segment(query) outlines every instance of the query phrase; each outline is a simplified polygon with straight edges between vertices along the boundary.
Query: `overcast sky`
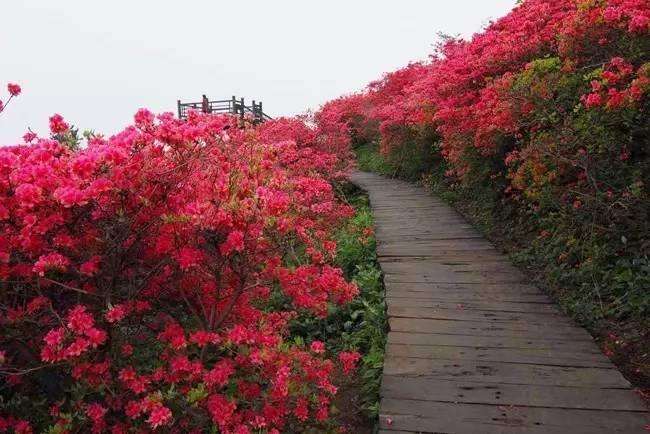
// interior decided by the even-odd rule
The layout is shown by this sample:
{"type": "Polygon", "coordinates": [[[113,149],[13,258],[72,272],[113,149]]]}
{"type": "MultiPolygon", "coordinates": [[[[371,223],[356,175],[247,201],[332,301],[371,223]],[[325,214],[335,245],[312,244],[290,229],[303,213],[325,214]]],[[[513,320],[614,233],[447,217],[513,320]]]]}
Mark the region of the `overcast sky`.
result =
{"type": "Polygon", "coordinates": [[[506,14],[515,5],[515,0],[272,0],[223,1],[173,0],[3,0],[0,30],[0,99],[6,99],[6,81],[18,82],[23,88],[23,94],[0,115],[0,144],[15,144],[30,125],[39,134],[47,134],[47,117],[58,112],[76,126],[109,134],[115,133],[131,121],[133,113],[142,106],[157,112],[176,110],[176,99],[198,101],[203,93],[214,99],[224,99],[234,95],[263,101],[266,112],[272,116],[298,114],[340,95],[361,89],[370,81],[413,60],[425,59],[431,51],[437,32],[470,36],[494,19],[506,14]]]}

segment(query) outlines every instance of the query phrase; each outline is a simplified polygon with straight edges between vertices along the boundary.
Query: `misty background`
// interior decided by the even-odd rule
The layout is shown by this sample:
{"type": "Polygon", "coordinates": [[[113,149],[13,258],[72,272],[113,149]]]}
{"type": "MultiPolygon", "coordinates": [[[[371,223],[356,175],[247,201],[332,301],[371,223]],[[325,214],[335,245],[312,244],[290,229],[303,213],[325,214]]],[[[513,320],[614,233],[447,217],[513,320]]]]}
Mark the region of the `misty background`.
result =
{"type": "Polygon", "coordinates": [[[234,95],[264,102],[264,112],[272,116],[300,114],[340,95],[360,90],[369,82],[412,61],[425,59],[433,50],[437,32],[468,37],[513,8],[517,0],[408,0],[250,1],[87,0],[15,0],[3,2],[0,32],[0,99],[6,100],[6,82],[17,82],[24,90],[0,116],[0,145],[16,144],[29,126],[40,135],[48,135],[48,117],[56,112],[81,130],[90,129],[110,135],[128,125],[138,107],[146,107],[155,112],[176,111],[176,100],[199,101],[203,92],[211,99],[226,99],[234,95]]]}

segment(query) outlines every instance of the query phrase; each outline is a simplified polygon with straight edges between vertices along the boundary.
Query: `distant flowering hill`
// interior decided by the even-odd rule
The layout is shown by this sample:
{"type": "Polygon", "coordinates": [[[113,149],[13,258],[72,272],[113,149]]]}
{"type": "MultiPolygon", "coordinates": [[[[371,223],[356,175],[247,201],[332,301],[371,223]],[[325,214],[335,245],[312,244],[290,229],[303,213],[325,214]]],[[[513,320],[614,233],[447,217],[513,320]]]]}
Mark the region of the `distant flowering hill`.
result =
{"type": "MultiPolygon", "coordinates": [[[[353,137],[379,138],[384,152],[389,153],[405,143],[411,131],[430,126],[440,135],[443,156],[451,163],[451,172],[461,175],[467,171],[467,164],[462,162],[464,157],[475,152],[487,156],[525,146],[524,134],[543,126],[534,124],[533,114],[541,102],[557,96],[559,92],[573,92],[584,109],[595,109],[615,113],[639,106],[650,88],[650,67],[648,63],[648,35],[650,27],[650,7],[645,0],[609,0],[600,2],[567,0],[527,0],[468,41],[451,39],[443,43],[429,62],[411,64],[400,70],[386,74],[381,80],[370,84],[365,92],[326,103],[318,116],[330,124],[334,119],[349,129],[353,137]],[[561,77],[582,77],[582,83],[572,83],[572,89],[559,87],[570,83],[558,83],[561,77]],[[524,80],[534,79],[534,87],[523,90],[524,80]],[[506,146],[507,137],[512,137],[514,143],[506,146]]],[[[560,115],[565,107],[557,106],[560,115]]]]}

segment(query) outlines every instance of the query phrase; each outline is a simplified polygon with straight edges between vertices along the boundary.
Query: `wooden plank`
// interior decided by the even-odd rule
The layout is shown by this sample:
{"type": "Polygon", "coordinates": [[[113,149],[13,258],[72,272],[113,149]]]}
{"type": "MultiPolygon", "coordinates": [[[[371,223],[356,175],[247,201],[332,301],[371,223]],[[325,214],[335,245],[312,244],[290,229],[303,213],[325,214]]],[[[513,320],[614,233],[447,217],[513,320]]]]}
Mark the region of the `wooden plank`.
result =
{"type": "Polygon", "coordinates": [[[468,310],[461,307],[457,307],[453,309],[448,309],[421,307],[401,307],[390,304],[388,307],[388,314],[392,317],[406,318],[427,319],[490,322],[498,323],[507,322],[523,322],[529,324],[534,324],[547,325],[551,322],[558,323],[566,326],[575,327],[574,323],[565,316],[555,313],[534,313],[512,312],[503,312],[468,310]]]}
{"type": "Polygon", "coordinates": [[[389,321],[390,330],[417,333],[454,334],[487,337],[521,337],[543,339],[551,337],[555,340],[592,340],[591,336],[584,330],[571,325],[551,324],[542,325],[536,324],[528,324],[521,322],[499,323],[428,319],[391,317],[389,321]]]}
{"type": "Polygon", "coordinates": [[[479,252],[480,256],[472,255],[474,256],[464,255],[465,256],[455,255],[458,257],[451,259],[449,251],[444,255],[433,256],[438,252],[432,251],[428,257],[414,258],[403,257],[391,261],[382,256],[382,261],[390,268],[410,269],[416,271],[422,270],[426,272],[438,267],[478,267],[482,268],[487,267],[502,269],[514,270],[520,272],[520,270],[513,266],[508,259],[502,255],[498,255],[493,251],[489,251],[479,252]]]}
{"type": "Polygon", "coordinates": [[[446,265],[432,266],[424,268],[403,266],[398,268],[390,266],[390,263],[386,263],[387,268],[384,272],[386,276],[394,277],[396,280],[400,278],[417,276],[417,279],[403,279],[407,282],[413,281],[418,282],[445,283],[467,283],[471,284],[484,283],[523,283],[526,281],[522,273],[517,270],[510,268],[496,267],[492,268],[482,267],[478,267],[474,269],[464,270],[456,266],[446,265]]]}
{"type": "Polygon", "coordinates": [[[386,234],[393,237],[397,231],[408,233],[430,233],[459,232],[469,234],[480,235],[478,231],[469,224],[452,214],[448,213],[435,211],[431,212],[423,212],[415,214],[399,214],[394,211],[389,211],[385,213],[374,211],[375,218],[382,221],[382,225],[379,229],[382,234],[386,234]],[[389,216],[395,214],[399,217],[391,218],[389,216]]]}
{"type": "Polygon", "coordinates": [[[377,253],[381,263],[384,257],[397,256],[407,256],[428,255],[432,253],[437,254],[437,252],[446,251],[463,251],[469,249],[476,251],[479,254],[494,252],[494,247],[489,245],[475,246],[477,247],[460,246],[440,245],[436,247],[424,244],[413,244],[408,250],[398,245],[396,245],[377,243],[377,253]]]}
{"type": "Polygon", "coordinates": [[[437,276],[449,274],[453,275],[457,280],[464,280],[465,275],[469,274],[476,275],[482,275],[486,273],[503,277],[513,278],[516,281],[525,281],[525,276],[511,265],[497,262],[489,262],[466,264],[456,262],[440,263],[435,264],[431,262],[427,263],[396,263],[387,261],[382,265],[383,273],[393,275],[406,275],[437,276]]]}
{"type": "Polygon", "coordinates": [[[463,251],[457,251],[445,250],[447,251],[430,252],[425,255],[416,256],[405,254],[396,256],[390,255],[378,255],[382,263],[396,263],[408,261],[437,261],[444,264],[452,262],[457,263],[471,263],[472,260],[489,263],[489,262],[507,264],[511,262],[502,255],[492,251],[475,252],[471,260],[463,251]]]}
{"type": "Polygon", "coordinates": [[[532,303],[551,303],[547,296],[540,294],[511,294],[489,293],[466,292],[428,293],[408,291],[394,291],[386,289],[386,299],[397,298],[418,299],[423,300],[452,302],[461,304],[464,303],[484,301],[487,302],[509,302],[532,303]]]}
{"type": "Polygon", "coordinates": [[[386,212],[374,211],[375,218],[382,221],[383,225],[379,228],[382,232],[392,236],[395,231],[391,233],[390,230],[395,228],[405,232],[419,232],[440,233],[451,231],[478,234],[475,228],[455,215],[450,213],[437,211],[426,211],[413,214],[397,214],[398,217],[392,218],[396,211],[391,210],[386,212]]]}
{"type": "Polygon", "coordinates": [[[389,375],[409,377],[432,380],[440,379],[445,380],[461,379],[489,383],[532,385],[544,385],[581,387],[630,388],[629,382],[612,366],[608,368],[569,367],[497,362],[457,360],[406,358],[390,354],[386,356],[384,367],[384,376],[389,375]]]}
{"type": "Polygon", "coordinates": [[[524,283],[494,283],[480,282],[476,283],[434,282],[405,282],[393,281],[389,274],[386,284],[387,288],[393,290],[402,290],[412,292],[447,293],[454,292],[486,294],[490,293],[503,294],[515,294],[538,295],[542,294],[538,289],[531,285],[524,283]]]}
{"type": "Polygon", "coordinates": [[[411,333],[407,332],[391,331],[388,335],[388,343],[395,343],[417,345],[440,346],[457,346],[483,348],[508,348],[531,349],[555,349],[560,351],[573,350],[584,352],[601,353],[592,341],[584,340],[577,341],[565,340],[557,340],[552,336],[548,336],[544,339],[532,339],[529,337],[500,336],[494,337],[437,333],[411,333]]]}
{"type": "Polygon", "coordinates": [[[378,239],[378,248],[385,249],[389,248],[408,253],[413,251],[413,249],[422,248],[426,251],[434,251],[447,249],[456,250],[486,250],[493,251],[494,247],[492,244],[479,238],[448,238],[436,240],[407,240],[398,237],[393,241],[378,239]]]}
{"type": "Polygon", "coordinates": [[[452,403],[385,398],[382,402],[382,410],[380,414],[380,429],[426,433],[483,434],[585,434],[644,433],[644,426],[648,420],[644,413],[638,412],[550,408],[452,403]]]}
{"type": "Polygon", "coordinates": [[[374,208],[373,211],[376,218],[382,220],[382,222],[399,225],[409,221],[420,221],[424,223],[424,226],[417,226],[408,228],[415,230],[423,228],[430,229],[452,229],[434,225],[440,221],[453,221],[466,228],[475,232],[475,228],[464,220],[457,214],[453,211],[439,207],[426,207],[412,208],[416,206],[414,204],[413,207],[408,207],[403,210],[392,208],[374,208]]]}
{"type": "Polygon", "coordinates": [[[549,313],[560,314],[559,309],[549,301],[542,303],[516,302],[511,302],[471,301],[463,303],[458,303],[443,301],[437,301],[429,299],[407,298],[402,298],[392,297],[389,306],[394,307],[417,307],[424,308],[455,309],[472,310],[492,312],[518,312],[541,313],[549,313]]]}
{"type": "Polygon", "coordinates": [[[484,248],[494,249],[494,245],[477,234],[467,234],[463,231],[459,237],[454,237],[450,235],[437,239],[423,239],[419,240],[415,239],[409,240],[401,237],[409,234],[405,233],[399,234],[402,236],[394,236],[390,238],[383,238],[378,240],[380,245],[390,245],[394,247],[399,247],[407,251],[411,245],[424,245],[432,249],[447,248],[465,249],[484,248]]]}
{"type": "Polygon", "coordinates": [[[442,272],[435,274],[423,274],[405,273],[401,274],[387,273],[384,276],[385,281],[400,283],[455,283],[453,282],[468,284],[490,283],[497,284],[509,284],[522,283],[522,278],[519,274],[505,273],[481,272],[464,273],[442,272]]]}
{"type": "Polygon", "coordinates": [[[611,368],[611,362],[601,353],[588,353],[571,349],[565,350],[558,350],[554,348],[533,349],[527,348],[502,348],[480,347],[402,344],[389,342],[386,347],[386,353],[408,358],[456,360],[499,362],[530,364],[540,364],[552,366],[566,366],[611,368]]]}
{"type": "Polygon", "coordinates": [[[413,399],[427,401],[473,404],[488,404],[495,405],[558,408],[567,408],[601,410],[645,411],[645,405],[626,389],[615,389],[595,388],[537,385],[517,385],[488,383],[460,380],[423,380],[419,378],[398,377],[387,375],[382,379],[381,396],[396,399],[413,399]]]}

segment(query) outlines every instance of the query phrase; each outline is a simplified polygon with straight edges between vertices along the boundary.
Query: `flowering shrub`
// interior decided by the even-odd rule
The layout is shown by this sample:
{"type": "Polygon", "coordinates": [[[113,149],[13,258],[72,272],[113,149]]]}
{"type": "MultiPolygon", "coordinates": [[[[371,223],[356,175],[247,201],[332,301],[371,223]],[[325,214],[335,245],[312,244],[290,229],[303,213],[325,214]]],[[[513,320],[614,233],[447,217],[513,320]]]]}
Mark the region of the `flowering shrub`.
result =
{"type": "MultiPolygon", "coordinates": [[[[53,139],[28,137],[33,144],[0,148],[0,378],[0,430],[70,432],[139,432],[165,428],[174,432],[202,432],[212,425],[223,433],[280,432],[290,422],[325,424],[336,387],[331,380],[337,365],[317,342],[306,348],[287,341],[288,324],[301,311],[324,317],[329,304],[347,304],[358,292],[331,263],[337,247],[331,233],[353,211],[336,200],[330,181],[345,169],[339,158],[347,152],[345,141],[336,148],[340,155],[327,152],[327,143],[339,143],[340,137],[316,133],[300,121],[284,119],[241,129],[228,117],[191,113],[186,122],[140,109],[133,125],[111,138],[91,135],[86,146],[71,146],[69,126],[58,114],[49,119],[53,139]]],[[[360,356],[354,353],[340,354],[342,370],[350,371],[360,356]]]]}
{"type": "Polygon", "coordinates": [[[334,129],[322,124],[315,128],[308,127],[309,119],[299,118],[278,118],[271,122],[265,122],[258,127],[259,133],[259,139],[263,142],[272,142],[280,144],[284,142],[294,142],[295,144],[284,149],[280,157],[286,162],[292,162],[292,164],[305,165],[312,171],[316,171],[325,177],[334,180],[339,180],[345,178],[354,161],[350,146],[349,138],[346,131],[340,131],[343,126],[339,122],[334,129]]]}
{"type": "Polygon", "coordinates": [[[329,306],[327,318],[301,315],[290,325],[291,335],[297,340],[311,341],[310,350],[316,353],[328,352],[337,354],[343,370],[338,384],[340,391],[333,405],[342,410],[336,419],[350,433],[365,432],[371,429],[378,416],[381,380],[387,329],[386,309],[381,270],[377,261],[372,217],[368,197],[352,185],[347,183],[339,185],[340,193],[355,210],[355,215],[339,228],[336,238],[337,244],[336,264],[342,269],[346,278],[358,286],[359,294],[352,302],[342,306],[329,306]],[[350,347],[358,350],[364,357],[350,351],[350,347]],[[354,373],[345,373],[346,369],[355,369],[354,373]]]}
{"type": "Polygon", "coordinates": [[[606,67],[592,91],[586,91],[582,99],[586,107],[606,106],[611,109],[637,104],[648,90],[647,62],[647,41],[650,18],[647,2],[640,0],[576,1],[528,0],[469,41],[448,39],[428,64],[415,63],[397,71],[386,74],[381,80],[371,83],[364,93],[333,101],[323,107],[323,112],[344,111],[338,118],[350,125],[377,125],[384,154],[405,143],[404,135],[408,129],[433,124],[442,137],[441,145],[444,154],[454,165],[454,171],[462,174],[467,168],[461,161],[468,147],[478,149],[483,156],[494,153],[503,134],[516,134],[520,118],[511,109],[512,98],[508,91],[513,86],[513,77],[527,69],[531,61],[541,57],[559,56],[563,73],[568,74],[606,67]],[[625,40],[632,46],[623,48],[625,40]]]}

